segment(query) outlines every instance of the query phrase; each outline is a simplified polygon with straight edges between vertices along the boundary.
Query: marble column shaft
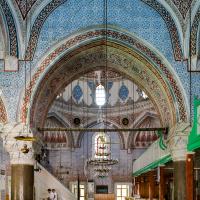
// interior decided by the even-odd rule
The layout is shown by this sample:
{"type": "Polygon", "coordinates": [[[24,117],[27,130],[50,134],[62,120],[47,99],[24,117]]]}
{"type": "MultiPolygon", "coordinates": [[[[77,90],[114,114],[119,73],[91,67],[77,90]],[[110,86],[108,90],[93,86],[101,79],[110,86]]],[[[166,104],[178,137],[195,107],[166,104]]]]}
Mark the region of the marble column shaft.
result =
{"type": "Polygon", "coordinates": [[[186,200],[186,161],[175,161],[174,164],[174,200],[186,200]]]}
{"type": "Polygon", "coordinates": [[[34,166],[32,165],[14,164],[15,165],[11,165],[11,180],[12,178],[11,185],[11,200],[33,200],[33,189],[34,181],[34,166]]]}
{"type": "Polygon", "coordinates": [[[187,200],[193,200],[194,198],[194,167],[193,158],[193,154],[189,154],[187,155],[186,164],[186,188],[187,200]]]}
{"type": "MultiPolygon", "coordinates": [[[[34,157],[33,142],[29,141],[22,141],[16,140],[16,138],[15,137],[20,135],[29,133],[29,131],[27,127],[22,123],[6,123],[1,129],[4,147],[9,154],[10,155],[11,173],[11,200],[33,200],[34,175],[34,165],[35,161],[34,157]],[[27,151],[23,152],[25,147],[26,146],[27,151]]],[[[31,136],[31,133],[28,135],[31,136]]]]}

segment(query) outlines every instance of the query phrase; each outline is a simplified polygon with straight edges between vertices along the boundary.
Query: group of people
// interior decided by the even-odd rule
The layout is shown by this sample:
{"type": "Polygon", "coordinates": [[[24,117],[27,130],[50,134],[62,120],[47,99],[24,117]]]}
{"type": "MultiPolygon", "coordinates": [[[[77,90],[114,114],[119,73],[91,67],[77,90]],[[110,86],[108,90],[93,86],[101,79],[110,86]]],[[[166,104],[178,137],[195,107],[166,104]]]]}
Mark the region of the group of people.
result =
{"type": "Polygon", "coordinates": [[[57,193],[55,189],[48,189],[48,196],[47,200],[58,200],[57,193]]]}

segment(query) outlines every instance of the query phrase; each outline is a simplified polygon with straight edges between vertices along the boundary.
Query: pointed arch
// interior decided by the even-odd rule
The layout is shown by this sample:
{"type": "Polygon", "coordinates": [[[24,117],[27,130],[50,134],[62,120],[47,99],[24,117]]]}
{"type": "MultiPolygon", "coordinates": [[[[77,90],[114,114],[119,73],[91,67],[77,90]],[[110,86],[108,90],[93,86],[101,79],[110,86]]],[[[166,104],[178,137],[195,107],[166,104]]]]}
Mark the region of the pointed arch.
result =
{"type": "MultiPolygon", "coordinates": [[[[135,36],[117,31],[110,28],[107,32],[109,42],[107,42],[108,47],[108,62],[112,69],[124,74],[126,76],[141,87],[151,99],[161,117],[162,125],[167,126],[171,126],[178,121],[188,121],[188,104],[184,90],[175,72],[172,67],[162,55],[148,44],[135,36]]],[[[105,34],[105,30],[101,29],[86,31],[64,41],[41,62],[37,72],[33,75],[31,83],[27,88],[21,110],[21,119],[25,120],[27,116],[26,115],[27,106],[30,100],[30,93],[33,88],[32,97],[32,105],[29,111],[30,118],[32,126],[42,126],[49,107],[57,94],[65,86],[70,82],[82,74],[102,67],[106,63],[102,63],[102,59],[105,55],[105,43],[104,38],[105,34]]]]}
{"type": "Polygon", "coordinates": [[[7,27],[9,36],[9,46],[10,44],[9,49],[10,55],[13,56],[18,57],[19,54],[18,49],[18,42],[17,31],[13,15],[9,6],[6,0],[2,0],[1,2],[0,0],[0,5],[3,11],[4,16],[6,20],[7,27]]]}

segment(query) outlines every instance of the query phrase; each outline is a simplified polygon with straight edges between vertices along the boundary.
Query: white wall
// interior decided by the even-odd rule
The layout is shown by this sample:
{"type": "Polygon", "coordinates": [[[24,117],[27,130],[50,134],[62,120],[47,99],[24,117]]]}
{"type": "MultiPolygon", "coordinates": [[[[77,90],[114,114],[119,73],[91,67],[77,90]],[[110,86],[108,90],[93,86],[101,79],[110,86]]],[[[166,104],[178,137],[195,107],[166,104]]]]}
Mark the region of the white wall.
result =
{"type": "Polygon", "coordinates": [[[75,200],[75,196],[62,184],[51,174],[40,165],[38,166],[42,169],[41,170],[40,172],[35,172],[35,177],[34,175],[35,181],[34,180],[35,188],[35,199],[38,200],[42,200],[47,198],[48,196],[48,192],[46,191],[50,188],[51,189],[55,189],[58,195],[58,199],[61,200],[75,200]]]}

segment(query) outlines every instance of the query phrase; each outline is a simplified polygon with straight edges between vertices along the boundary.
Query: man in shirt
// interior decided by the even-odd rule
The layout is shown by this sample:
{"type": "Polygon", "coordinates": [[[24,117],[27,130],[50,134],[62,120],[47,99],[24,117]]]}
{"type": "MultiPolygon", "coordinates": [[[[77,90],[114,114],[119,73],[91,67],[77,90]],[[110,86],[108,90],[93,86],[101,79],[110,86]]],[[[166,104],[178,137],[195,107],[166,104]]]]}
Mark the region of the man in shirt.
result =
{"type": "Polygon", "coordinates": [[[55,189],[52,189],[52,193],[54,194],[54,200],[58,200],[57,195],[57,193],[55,189]]]}
{"type": "Polygon", "coordinates": [[[51,189],[48,189],[48,191],[49,195],[47,199],[50,200],[54,200],[54,194],[51,189]]]}

